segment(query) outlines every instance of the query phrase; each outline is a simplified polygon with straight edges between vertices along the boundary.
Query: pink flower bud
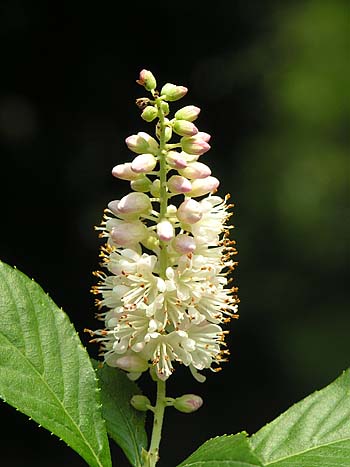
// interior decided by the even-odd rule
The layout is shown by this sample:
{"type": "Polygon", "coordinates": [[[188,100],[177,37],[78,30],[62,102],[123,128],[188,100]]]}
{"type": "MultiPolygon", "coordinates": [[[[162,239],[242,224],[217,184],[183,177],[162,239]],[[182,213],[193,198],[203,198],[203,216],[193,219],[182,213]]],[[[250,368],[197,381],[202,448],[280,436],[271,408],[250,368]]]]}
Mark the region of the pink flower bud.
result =
{"type": "Polygon", "coordinates": [[[199,137],[204,140],[204,141],[208,143],[210,141],[211,137],[211,135],[205,132],[200,132],[196,135],[199,137]]]}
{"type": "Polygon", "coordinates": [[[163,241],[167,242],[171,240],[174,236],[174,228],[172,224],[167,220],[163,220],[157,224],[157,233],[160,240],[163,241]]]}
{"type": "Polygon", "coordinates": [[[145,87],[146,90],[151,91],[155,89],[156,87],[156,81],[154,75],[148,70],[142,69],[139,75],[139,79],[135,81],[141,85],[145,87]]]}
{"type": "Polygon", "coordinates": [[[156,154],[158,150],[159,146],[156,140],[147,133],[143,132],[138,132],[138,134],[137,135],[143,138],[148,144],[149,150],[147,151],[141,151],[144,152],[149,152],[153,154],[156,154]]]}
{"type": "Polygon", "coordinates": [[[208,193],[211,193],[216,192],[220,182],[216,177],[209,176],[208,177],[200,179],[193,180],[192,185],[192,189],[190,193],[191,196],[195,197],[204,195],[208,193]]]}
{"type": "Polygon", "coordinates": [[[140,177],[140,176],[131,169],[131,163],[123,163],[125,164],[120,164],[116,166],[112,169],[112,175],[117,178],[124,180],[135,180],[140,177]]]}
{"type": "Polygon", "coordinates": [[[197,135],[188,137],[184,137],[180,140],[183,151],[190,154],[201,155],[208,151],[210,149],[210,145],[203,139],[197,135]]]}
{"type": "Polygon", "coordinates": [[[131,169],[138,174],[141,173],[147,173],[152,171],[155,167],[157,163],[157,160],[153,154],[149,154],[148,153],[144,154],[141,154],[135,157],[131,164],[131,169]]]}
{"type": "Polygon", "coordinates": [[[146,121],[148,122],[152,122],[157,116],[158,115],[158,111],[156,107],[152,106],[147,106],[143,111],[141,115],[141,118],[146,121]]]}
{"type": "Polygon", "coordinates": [[[174,239],[172,244],[174,249],[179,253],[182,254],[187,254],[192,253],[194,252],[196,248],[196,244],[194,238],[188,235],[184,234],[178,234],[174,239]]]}
{"type": "Polygon", "coordinates": [[[144,132],[140,132],[136,135],[132,135],[126,138],[125,142],[130,150],[138,154],[147,153],[155,153],[158,149],[158,144],[155,139],[151,137],[151,136],[144,132]]]}
{"type": "Polygon", "coordinates": [[[192,123],[186,120],[175,120],[173,124],[173,131],[177,134],[181,136],[192,136],[197,134],[198,130],[196,126],[192,123]]]}
{"type": "Polygon", "coordinates": [[[147,370],[149,366],[147,362],[147,361],[136,355],[126,355],[116,359],[114,366],[126,371],[133,372],[143,372],[147,370]]]}
{"type": "Polygon", "coordinates": [[[197,107],[192,105],[190,105],[182,108],[177,111],[174,115],[176,119],[182,120],[186,120],[190,122],[196,120],[200,112],[200,108],[197,107]]]}
{"type": "Polygon", "coordinates": [[[186,224],[193,224],[199,221],[202,217],[202,212],[200,203],[190,198],[189,198],[181,203],[177,211],[177,216],[180,221],[186,224]]]}
{"type": "Polygon", "coordinates": [[[118,208],[118,205],[120,200],[113,200],[108,203],[108,209],[114,213],[114,214],[118,215],[122,214],[121,213],[118,208]]]}
{"type": "Polygon", "coordinates": [[[147,411],[151,405],[149,398],[143,395],[135,395],[131,398],[130,403],[136,410],[143,411],[147,411]]]}
{"type": "Polygon", "coordinates": [[[191,191],[192,190],[192,186],[190,181],[186,178],[182,176],[178,175],[174,175],[169,178],[168,183],[169,190],[173,193],[187,193],[191,191]]]}
{"type": "Polygon", "coordinates": [[[179,170],[180,174],[190,179],[200,179],[205,178],[211,175],[211,171],[209,167],[206,165],[200,162],[194,161],[196,162],[193,162],[189,163],[187,167],[181,170],[179,170]]]}
{"type": "Polygon", "coordinates": [[[139,221],[135,222],[131,222],[123,221],[114,226],[110,232],[111,238],[116,245],[121,246],[130,246],[140,242],[147,236],[148,232],[146,227],[139,221]]]}
{"type": "Polygon", "coordinates": [[[166,157],[166,160],[170,167],[177,169],[182,169],[186,167],[187,167],[187,162],[185,158],[179,153],[175,151],[169,151],[166,157]]]}
{"type": "Polygon", "coordinates": [[[173,405],[178,410],[185,413],[191,413],[197,410],[203,405],[203,401],[201,397],[193,394],[187,394],[180,397],[176,398],[173,405]]]}
{"type": "Polygon", "coordinates": [[[175,101],[185,96],[188,90],[186,87],[182,86],[178,86],[171,83],[166,83],[162,88],[160,94],[162,96],[168,101],[175,101]]]}
{"type": "Polygon", "coordinates": [[[148,214],[152,210],[152,206],[151,202],[149,198],[146,194],[137,192],[132,192],[122,198],[118,203],[117,208],[121,214],[148,214]]]}
{"type": "Polygon", "coordinates": [[[125,139],[125,141],[129,149],[134,152],[139,154],[147,152],[148,148],[148,144],[146,140],[140,136],[138,135],[131,135],[125,139]]]}

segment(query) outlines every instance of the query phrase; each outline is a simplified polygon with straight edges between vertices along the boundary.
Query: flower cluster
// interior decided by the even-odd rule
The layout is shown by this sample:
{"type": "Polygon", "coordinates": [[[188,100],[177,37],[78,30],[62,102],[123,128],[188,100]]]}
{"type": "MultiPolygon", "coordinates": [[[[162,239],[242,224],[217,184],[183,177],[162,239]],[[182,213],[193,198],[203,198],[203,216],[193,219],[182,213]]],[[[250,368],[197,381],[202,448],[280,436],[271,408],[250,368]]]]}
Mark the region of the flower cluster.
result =
{"type": "Polygon", "coordinates": [[[156,121],[154,137],[143,131],[126,138],[126,145],[134,155],[133,160],[113,167],[112,173],[115,178],[129,181],[132,191],[121,199],[109,202],[101,227],[96,227],[106,241],[101,252],[103,266],[108,272],[95,272],[100,281],[93,289],[93,293],[101,295],[97,302],[99,310],[97,317],[104,321],[104,330],[90,331],[100,346],[106,364],[127,370],[129,378],[135,379],[149,369],[153,375],[165,381],[174,371],[174,361],[188,366],[195,378],[201,382],[206,378],[197,371],[209,368],[217,372],[227,355],[224,339],[226,333],[221,326],[237,315],[237,288],[228,286],[230,273],[236,264],[232,258],[236,251],[229,237],[229,212],[228,195],[223,199],[215,194],[220,181],[212,175],[209,167],[198,159],[210,149],[210,135],[197,129],[194,123],[201,111],[197,106],[189,105],[177,110],[172,119],[169,115],[169,102],[176,101],[187,93],[187,88],[168,83],[157,92],[155,78],[149,70],[142,70],[138,81],[152,96],[137,99],[136,103],[142,112],[141,117],[147,122],[156,121]],[[178,143],[171,140],[176,134],[179,138],[178,143]]]}

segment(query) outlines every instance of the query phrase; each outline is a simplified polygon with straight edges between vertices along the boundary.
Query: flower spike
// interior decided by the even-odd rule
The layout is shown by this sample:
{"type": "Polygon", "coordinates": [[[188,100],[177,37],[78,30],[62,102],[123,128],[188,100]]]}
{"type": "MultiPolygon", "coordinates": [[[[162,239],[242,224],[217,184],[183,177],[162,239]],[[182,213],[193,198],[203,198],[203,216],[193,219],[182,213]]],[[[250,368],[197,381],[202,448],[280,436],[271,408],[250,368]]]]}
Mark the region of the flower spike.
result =
{"type": "MultiPolygon", "coordinates": [[[[229,236],[232,226],[228,224],[232,205],[227,203],[229,196],[223,198],[217,195],[219,180],[213,176],[209,167],[197,159],[210,149],[208,133],[200,131],[192,122],[198,118],[201,109],[192,105],[185,105],[171,117],[169,104],[184,97],[189,90],[185,87],[167,82],[158,92],[156,80],[151,72],[144,69],[140,73],[137,83],[150,93],[150,97],[141,97],[136,100],[143,120],[155,126],[152,135],[142,131],[125,138],[126,145],[131,153],[130,161],[115,166],[111,172],[114,177],[129,182],[132,191],[121,198],[110,202],[101,226],[97,227],[105,243],[101,249],[102,265],[106,271],[95,273],[99,281],[92,291],[101,296],[97,302],[99,319],[104,320],[104,329],[89,332],[98,343],[106,364],[124,370],[133,381],[147,371],[161,383],[172,376],[178,364],[186,365],[198,381],[205,381],[205,376],[199,372],[208,369],[217,372],[228,355],[224,340],[227,333],[224,328],[231,318],[236,318],[238,305],[237,287],[232,287],[229,275],[237,263],[232,258],[237,253],[229,236]]],[[[174,400],[173,406],[184,412],[191,412],[200,407],[203,401],[192,393],[174,400]]],[[[135,396],[131,403],[139,410],[152,410],[149,401],[143,396],[135,396]]]]}

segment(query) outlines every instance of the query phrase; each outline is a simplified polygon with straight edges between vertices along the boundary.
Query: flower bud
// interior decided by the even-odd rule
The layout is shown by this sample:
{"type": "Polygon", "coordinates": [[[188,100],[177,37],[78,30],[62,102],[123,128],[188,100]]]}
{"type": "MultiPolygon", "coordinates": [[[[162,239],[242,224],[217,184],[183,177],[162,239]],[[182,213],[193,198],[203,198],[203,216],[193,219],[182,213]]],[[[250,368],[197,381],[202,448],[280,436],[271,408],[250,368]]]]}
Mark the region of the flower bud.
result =
{"type": "Polygon", "coordinates": [[[189,198],[182,202],[177,211],[177,216],[180,221],[186,224],[193,224],[199,221],[202,217],[202,212],[200,203],[190,198],[189,198]]]}
{"type": "Polygon", "coordinates": [[[139,178],[131,181],[130,185],[132,189],[133,190],[137,192],[149,192],[151,188],[152,184],[152,181],[147,177],[145,176],[143,176],[139,178]]]}
{"type": "Polygon", "coordinates": [[[197,119],[198,116],[200,112],[200,108],[197,107],[192,105],[190,105],[182,108],[177,111],[174,115],[176,119],[182,120],[186,120],[190,122],[192,122],[197,119]]]}
{"type": "Polygon", "coordinates": [[[147,106],[143,111],[141,115],[141,118],[147,122],[151,122],[157,117],[158,113],[158,111],[156,107],[152,106],[147,106]]]}
{"type": "Polygon", "coordinates": [[[136,410],[143,411],[147,411],[151,405],[149,398],[143,395],[135,395],[131,398],[130,403],[136,410]]]}
{"type": "Polygon", "coordinates": [[[146,140],[140,136],[138,135],[131,135],[125,139],[125,142],[130,150],[136,153],[140,154],[148,151],[148,144],[146,140]]]}
{"type": "Polygon", "coordinates": [[[220,182],[217,178],[210,176],[208,176],[208,177],[200,179],[193,180],[192,185],[192,189],[190,193],[191,196],[195,197],[204,195],[208,193],[211,193],[216,192],[220,182]]]}
{"type": "Polygon", "coordinates": [[[146,154],[141,154],[135,157],[131,164],[131,169],[138,174],[141,173],[147,173],[152,171],[155,167],[157,163],[157,160],[153,154],[145,153],[146,154]]]}
{"type": "Polygon", "coordinates": [[[196,135],[199,137],[203,140],[208,143],[210,141],[211,137],[211,135],[205,132],[200,132],[196,135]]]}
{"type": "Polygon", "coordinates": [[[142,241],[146,237],[148,233],[147,229],[144,224],[139,221],[135,222],[128,222],[124,221],[114,226],[110,232],[111,238],[116,245],[123,246],[128,246],[133,245],[142,241]]]}
{"type": "Polygon", "coordinates": [[[182,396],[175,399],[173,406],[178,410],[184,413],[190,413],[194,412],[199,409],[202,405],[203,401],[201,397],[193,394],[187,394],[182,396]]]}
{"type": "Polygon", "coordinates": [[[163,220],[157,224],[157,233],[160,240],[163,241],[167,242],[171,240],[174,236],[174,228],[172,224],[167,220],[163,220]]]}
{"type": "Polygon", "coordinates": [[[141,85],[145,87],[146,90],[151,91],[155,89],[156,87],[156,80],[153,74],[148,70],[142,69],[139,75],[139,79],[135,81],[141,85]]]}
{"type": "Polygon", "coordinates": [[[182,169],[188,166],[186,159],[181,154],[176,151],[169,151],[166,157],[166,160],[170,167],[176,169],[182,169]]]}
{"type": "Polygon", "coordinates": [[[178,175],[174,175],[169,178],[168,183],[169,190],[173,193],[187,193],[191,191],[192,190],[192,186],[190,181],[186,178],[182,176],[178,175]]]}
{"type": "Polygon", "coordinates": [[[183,254],[187,254],[192,253],[194,252],[196,248],[196,244],[194,238],[188,235],[184,234],[178,234],[174,239],[172,245],[176,252],[177,252],[183,255],[183,254]]]}
{"type": "Polygon", "coordinates": [[[169,113],[170,112],[169,105],[167,102],[163,101],[161,103],[161,109],[163,112],[164,116],[167,116],[169,113]]]}
{"type": "Polygon", "coordinates": [[[186,87],[182,86],[178,86],[171,83],[166,83],[162,88],[160,94],[162,96],[168,101],[175,101],[185,96],[188,90],[186,87]]]}
{"type": "Polygon", "coordinates": [[[211,171],[209,167],[206,165],[200,162],[195,161],[188,164],[186,168],[179,170],[179,173],[185,177],[189,178],[190,179],[200,179],[205,178],[211,175],[211,171]]]}
{"type": "Polygon", "coordinates": [[[140,177],[138,174],[131,170],[131,163],[125,163],[115,166],[112,170],[112,175],[117,178],[124,180],[129,180],[129,181],[138,179],[140,177]]]}
{"type": "Polygon", "coordinates": [[[198,130],[196,126],[192,123],[186,120],[175,120],[173,124],[173,131],[177,134],[181,136],[192,136],[198,133],[198,130]]]}
{"type": "Polygon", "coordinates": [[[152,184],[151,189],[150,191],[153,197],[158,198],[160,195],[160,181],[159,179],[155,179],[152,184]]]}
{"type": "Polygon", "coordinates": [[[126,371],[133,372],[143,372],[147,370],[148,369],[148,365],[147,361],[136,355],[126,355],[116,359],[116,360],[114,365],[111,365],[119,368],[126,371]]]}
{"type": "Polygon", "coordinates": [[[150,199],[146,194],[137,192],[132,192],[122,198],[118,203],[117,208],[121,214],[149,214],[152,209],[152,205],[150,199]]]}
{"type": "Polygon", "coordinates": [[[158,144],[155,139],[151,137],[151,136],[144,132],[140,132],[136,135],[132,135],[126,138],[125,142],[130,150],[138,154],[147,153],[151,153],[153,154],[157,152],[158,148],[158,144]]]}
{"type": "Polygon", "coordinates": [[[183,151],[190,154],[201,155],[208,151],[210,149],[210,145],[203,139],[197,135],[188,137],[184,137],[180,140],[183,151]]]}

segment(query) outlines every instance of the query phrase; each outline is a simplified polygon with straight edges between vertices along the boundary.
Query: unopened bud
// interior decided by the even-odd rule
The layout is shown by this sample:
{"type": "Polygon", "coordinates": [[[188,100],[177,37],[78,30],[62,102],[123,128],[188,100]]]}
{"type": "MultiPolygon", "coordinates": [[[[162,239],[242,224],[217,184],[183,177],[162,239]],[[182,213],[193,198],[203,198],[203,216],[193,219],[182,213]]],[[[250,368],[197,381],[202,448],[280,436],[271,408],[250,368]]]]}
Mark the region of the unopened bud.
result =
{"type": "Polygon", "coordinates": [[[151,188],[152,184],[152,182],[149,178],[145,176],[141,176],[141,177],[137,179],[130,182],[131,189],[137,192],[149,192],[151,188]]]}
{"type": "Polygon", "coordinates": [[[150,191],[153,197],[158,198],[160,195],[160,181],[159,179],[155,179],[152,184],[150,191]]]}
{"type": "Polygon", "coordinates": [[[184,137],[180,140],[183,151],[190,154],[201,155],[208,151],[210,149],[210,145],[203,139],[197,135],[188,137],[184,137]]]}
{"type": "Polygon", "coordinates": [[[188,164],[186,168],[179,170],[180,174],[190,179],[200,179],[205,178],[211,175],[211,171],[209,167],[206,165],[200,162],[195,161],[188,164]]]}
{"type": "Polygon", "coordinates": [[[115,365],[112,365],[126,371],[133,372],[143,372],[147,370],[149,366],[147,362],[147,361],[136,355],[127,355],[119,358],[115,361],[115,365]]]}
{"type": "Polygon", "coordinates": [[[203,140],[208,143],[210,141],[211,137],[211,135],[205,132],[200,132],[196,135],[199,137],[203,140]]]}
{"type": "Polygon", "coordinates": [[[202,212],[200,203],[193,199],[189,198],[182,202],[177,211],[177,216],[180,221],[186,224],[193,224],[199,221],[202,217],[202,212]]]}
{"type": "Polygon", "coordinates": [[[152,206],[151,202],[149,198],[146,194],[137,192],[132,192],[122,198],[118,203],[117,208],[121,214],[138,214],[136,215],[144,214],[148,214],[152,211],[152,206]]]}
{"type": "Polygon", "coordinates": [[[220,182],[217,178],[210,176],[208,176],[208,177],[200,179],[193,180],[192,183],[192,189],[190,193],[191,196],[196,197],[204,195],[208,193],[212,193],[216,192],[220,182]]]}
{"type": "Polygon", "coordinates": [[[145,153],[146,154],[141,154],[135,157],[131,164],[131,169],[138,174],[141,173],[148,173],[152,171],[155,167],[157,163],[157,160],[153,154],[145,153]]]}
{"type": "Polygon", "coordinates": [[[136,135],[132,135],[126,138],[125,142],[130,150],[138,154],[146,153],[150,153],[155,154],[158,149],[158,145],[157,141],[145,132],[140,132],[136,135]]]}
{"type": "Polygon", "coordinates": [[[172,224],[167,220],[163,220],[157,224],[157,233],[160,240],[163,241],[167,242],[173,239],[174,235],[174,228],[172,224]]]}
{"type": "Polygon", "coordinates": [[[191,191],[192,190],[192,186],[190,181],[186,178],[182,176],[178,175],[174,175],[169,178],[168,183],[169,190],[173,193],[187,193],[191,191]]]}
{"type": "Polygon", "coordinates": [[[192,122],[197,119],[198,116],[200,112],[200,108],[197,107],[192,105],[190,105],[182,108],[177,111],[174,115],[176,119],[182,120],[186,120],[190,122],[192,122]]]}
{"type": "Polygon", "coordinates": [[[169,151],[166,157],[166,160],[170,167],[177,169],[182,169],[188,166],[186,159],[181,154],[176,151],[169,151]]]}
{"type": "Polygon", "coordinates": [[[171,83],[166,83],[162,88],[160,94],[162,96],[168,101],[175,101],[185,96],[188,90],[186,87],[182,86],[178,86],[171,83]]]}
{"type": "Polygon", "coordinates": [[[197,128],[193,123],[186,120],[175,120],[173,124],[173,128],[174,132],[181,136],[192,136],[197,134],[198,133],[198,129],[197,128]]]}
{"type": "Polygon", "coordinates": [[[178,410],[184,413],[190,413],[194,412],[199,409],[202,405],[203,401],[201,397],[193,394],[187,394],[182,396],[175,399],[173,406],[178,410]]]}
{"type": "Polygon", "coordinates": [[[131,169],[131,163],[124,163],[116,166],[112,169],[112,175],[117,178],[124,180],[129,180],[129,181],[138,179],[140,176],[131,169]]]}
{"type": "Polygon", "coordinates": [[[131,398],[130,403],[136,410],[143,411],[147,411],[151,405],[149,398],[143,395],[135,395],[131,398]]]}
{"type": "Polygon", "coordinates": [[[192,253],[194,252],[196,248],[196,244],[194,238],[188,235],[184,234],[178,234],[174,239],[172,245],[175,250],[176,251],[181,254],[187,254],[192,253]]]}
{"type": "Polygon", "coordinates": [[[158,115],[158,111],[156,107],[152,106],[147,106],[143,111],[141,115],[142,119],[148,122],[152,122],[157,116],[158,115]]]}
{"type": "Polygon", "coordinates": [[[170,111],[169,104],[167,102],[163,101],[161,103],[161,109],[165,117],[166,116],[168,115],[170,111]]]}
{"type": "Polygon", "coordinates": [[[121,246],[128,246],[133,245],[142,241],[146,237],[148,233],[147,229],[144,224],[139,221],[135,222],[122,222],[114,226],[110,232],[111,238],[116,245],[121,246]]]}
{"type": "Polygon", "coordinates": [[[155,89],[156,87],[156,80],[153,74],[148,70],[142,69],[139,75],[139,79],[135,81],[141,85],[145,87],[146,90],[151,91],[155,89]]]}

